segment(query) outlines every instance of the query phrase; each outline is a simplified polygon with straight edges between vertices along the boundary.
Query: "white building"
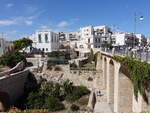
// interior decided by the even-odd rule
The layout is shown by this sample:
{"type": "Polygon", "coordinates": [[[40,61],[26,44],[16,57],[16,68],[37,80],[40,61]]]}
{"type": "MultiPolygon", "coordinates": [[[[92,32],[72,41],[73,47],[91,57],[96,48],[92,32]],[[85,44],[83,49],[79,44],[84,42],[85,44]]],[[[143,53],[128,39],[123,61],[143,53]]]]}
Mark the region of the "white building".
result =
{"type": "Polygon", "coordinates": [[[80,28],[80,34],[81,38],[80,39],[81,43],[84,43],[80,45],[80,47],[85,48],[100,48],[101,46],[101,44],[106,43],[104,42],[109,43],[111,42],[111,35],[110,28],[107,26],[93,26],[95,27],[91,26],[86,26],[88,27],[84,27],[80,28]]]}
{"type": "Polygon", "coordinates": [[[135,34],[131,33],[117,32],[113,34],[112,37],[112,42],[113,46],[118,47],[132,47],[136,45],[137,46],[138,46],[139,40],[136,36],[135,34]]]}
{"type": "Polygon", "coordinates": [[[80,36],[79,32],[59,32],[59,37],[60,41],[72,41],[79,40],[80,36]]]}
{"type": "Polygon", "coordinates": [[[44,52],[50,52],[55,51],[59,49],[59,38],[58,33],[56,33],[50,30],[44,30],[40,31],[35,32],[35,34],[33,34],[30,38],[33,42],[32,47],[44,52]]]}
{"type": "Polygon", "coordinates": [[[139,46],[146,46],[147,44],[147,40],[143,34],[136,34],[136,36],[139,40],[139,46]]]}

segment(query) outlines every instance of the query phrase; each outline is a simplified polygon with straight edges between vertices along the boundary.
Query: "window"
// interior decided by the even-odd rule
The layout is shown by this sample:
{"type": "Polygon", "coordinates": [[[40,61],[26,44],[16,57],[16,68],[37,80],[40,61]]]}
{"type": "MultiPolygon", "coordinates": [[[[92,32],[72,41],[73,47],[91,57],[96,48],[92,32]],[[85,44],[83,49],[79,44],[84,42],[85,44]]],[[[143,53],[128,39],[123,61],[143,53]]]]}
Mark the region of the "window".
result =
{"type": "Polygon", "coordinates": [[[96,44],[97,40],[95,37],[95,42],[96,44]]]}
{"type": "Polygon", "coordinates": [[[40,35],[39,33],[38,38],[39,43],[42,43],[41,37],[41,33],[40,35]]]}
{"type": "Polygon", "coordinates": [[[42,51],[44,52],[45,50],[43,47],[42,51]]]}
{"type": "Polygon", "coordinates": [[[45,34],[45,42],[48,43],[48,34],[45,34]]]}
{"type": "Polygon", "coordinates": [[[90,39],[88,39],[88,43],[90,43],[90,39]]]}
{"type": "Polygon", "coordinates": [[[53,34],[51,37],[51,42],[53,42],[53,34]]]}
{"type": "Polygon", "coordinates": [[[46,51],[48,51],[48,48],[46,48],[46,51]]]}
{"type": "Polygon", "coordinates": [[[99,44],[101,42],[99,37],[98,41],[99,39],[99,44]]]}
{"type": "Polygon", "coordinates": [[[80,48],[83,48],[83,45],[80,45],[80,48]]]}

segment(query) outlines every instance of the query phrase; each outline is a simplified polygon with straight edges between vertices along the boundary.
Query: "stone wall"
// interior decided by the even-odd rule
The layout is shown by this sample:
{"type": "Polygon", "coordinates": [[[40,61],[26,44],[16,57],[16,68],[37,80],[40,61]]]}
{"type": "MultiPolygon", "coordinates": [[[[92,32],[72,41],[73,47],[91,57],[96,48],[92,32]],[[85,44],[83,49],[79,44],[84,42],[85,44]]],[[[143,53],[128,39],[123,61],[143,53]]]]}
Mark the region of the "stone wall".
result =
{"type": "Polygon", "coordinates": [[[40,58],[26,58],[27,62],[31,63],[35,66],[38,66],[38,63],[40,58]]]}
{"type": "Polygon", "coordinates": [[[69,65],[55,65],[57,66],[53,66],[51,70],[48,70],[44,71],[40,74],[39,75],[47,79],[47,80],[62,81],[69,79],[70,80],[76,85],[83,85],[87,87],[92,90],[92,89],[97,88],[103,88],[102,78],[101,71],[92,71],[76,70],[71,70],[69,69],[69,65]],[[61,69],[61,71],[55,71],[55,67],[60,67],[61,69]]]}
{"type": "Polygon", "coordinates": [[[27,79],[27,78],[29,71],[27,70],[23,70],[25,71],[21,71],[16,73],[11,74],[11,75],[4,78],[0,80],[0,92],[4,92],[8,94],[10,99],[10,103],[13,104],[14,104],[18,97],[22,96],[22,95],[24,92],[24,86],[27,79]]]}

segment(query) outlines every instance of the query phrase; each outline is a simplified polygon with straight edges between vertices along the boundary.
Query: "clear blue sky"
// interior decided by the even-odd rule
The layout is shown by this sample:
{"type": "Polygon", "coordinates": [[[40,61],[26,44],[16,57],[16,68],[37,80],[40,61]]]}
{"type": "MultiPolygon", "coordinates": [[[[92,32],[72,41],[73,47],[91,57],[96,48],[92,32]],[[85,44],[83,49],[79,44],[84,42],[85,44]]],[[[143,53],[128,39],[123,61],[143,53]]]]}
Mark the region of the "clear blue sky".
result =
{"type": "Polygon", "coordinates": [[[0,0],[0,33],[3,31],[10,41],[11,40],[17,39],[23,36],[28,36],[33,33],[34,33],[35,30],[44,29],[52,29],[56,31],[74,31],[79,30],[77,29],[84,26],[93,25],[104,25],[113,26],[113,25],[117,26],[120,30],[121,31],[129,32],[133,32],[134,20],[134,12],[137,11],[139,16],[142,15],[146,18],[143,22],[138,22],[137,28],[137,32],[145,34],[148,37],[150,37],[150,0],[0,0]]]}

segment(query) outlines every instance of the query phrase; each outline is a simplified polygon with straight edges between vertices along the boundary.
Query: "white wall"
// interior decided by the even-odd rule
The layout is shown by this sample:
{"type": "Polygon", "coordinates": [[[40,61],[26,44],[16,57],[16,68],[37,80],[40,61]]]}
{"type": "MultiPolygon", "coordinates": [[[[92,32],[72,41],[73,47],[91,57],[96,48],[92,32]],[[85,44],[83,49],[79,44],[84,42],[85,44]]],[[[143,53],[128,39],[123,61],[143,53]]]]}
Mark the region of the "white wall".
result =
{"type": "Polygon", "coordinates": [[[55,50],[59,49],[59,38],[58,34],[52,31],[48,30],[44,31],[38,31],[29,38],[32,40],[33,40],[33,42],[32,46],[36,48],[41,50],[42,51],[46,52],[57,51],[55,50]],[[39,41],[39,35],[41,35],[41,41],[39,41]],[[47,35],[47,42],[46,40],[45,35],[47,35]]]}
{"type": "Polygon", "coordinates": [[[114,46],[121,46],[125,45],[125,33],[116,33],[111,36],[114,38],[115,38],[115,42],[114,46]]]}

